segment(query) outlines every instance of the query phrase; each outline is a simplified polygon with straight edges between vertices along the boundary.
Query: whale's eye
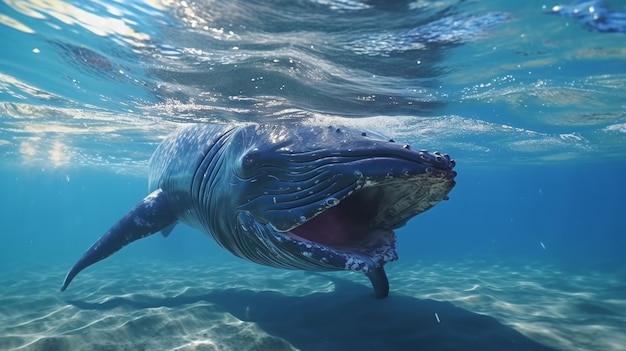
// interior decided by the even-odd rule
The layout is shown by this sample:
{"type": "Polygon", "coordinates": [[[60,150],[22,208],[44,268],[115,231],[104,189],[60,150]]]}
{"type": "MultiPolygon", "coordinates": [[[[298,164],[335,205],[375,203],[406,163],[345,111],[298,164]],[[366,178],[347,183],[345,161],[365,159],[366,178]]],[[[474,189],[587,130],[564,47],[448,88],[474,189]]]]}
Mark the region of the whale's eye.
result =
{"type": "Polygon", "coordinates": [[[248,169],[255,166],[257,164],[258,160],[258,150],[255,149],[243,155],[242,160],[242,165],[243,167],[248,169]]]}
{"type": "Polygon", "coordinates": [[[244,177],[248,177],[255,173],[255,170],[258,165],[259,161],[259,154],[258,149],[253,149],[241,155],[240,162],[240,166],[238,167],[239,171],[238,172],[240,176],[244,177]]]}

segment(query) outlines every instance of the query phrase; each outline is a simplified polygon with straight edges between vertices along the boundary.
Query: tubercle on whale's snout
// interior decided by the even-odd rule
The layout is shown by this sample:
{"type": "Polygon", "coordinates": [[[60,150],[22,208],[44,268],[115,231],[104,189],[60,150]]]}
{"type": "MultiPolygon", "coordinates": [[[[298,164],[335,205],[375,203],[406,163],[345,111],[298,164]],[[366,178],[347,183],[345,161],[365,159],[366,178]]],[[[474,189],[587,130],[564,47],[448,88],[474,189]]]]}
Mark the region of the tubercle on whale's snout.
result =
{"type": "MultiPolygon", "coordinates": [[[[390,146],[392,147],[388,150],[400,157],[408,157],[420,163],[426,163],[433,167],[443,170],[452,170],[456,165],[456,161],[451,158],[448,154],[443,154],[438,151],[430,152],[424,149],[414,149],[408,144],[398,145],[394,139],[388,139],[388,145],[382,147],[385,149],[390,146]]],[[[376,138],[372,140],[375,146],[381,146],[380,144],[381,140],[376,138]]],[[[370,138],[366,132],[362,132],[360,136],[370,138]]],[[[340,132],[339,128],[335,131],[340,132]]]]}
{"type": "MultiPolygon", "coordinates": [[[[439,151],[429,152],[426,150],[418,150],[417,155],[421,161],[431,166],[441,170],[452,170],[456,165],[456,161],[451,158],[448,154],[441,154],[439,151]]],[[[411,149],[407,144],[403,147],[406,149],[411,149]]]]}
{"type": "MultiPolygon", "coordinates": [[[[427,165],[424,169],[426,173],[434,173],[453,181],[457,174],[457,172],[453,170],[456,165],[456,161],[447,154],[443,154],[438,151],[430,152],[421,148],[416,154],[420,158],[418,162],[427,165]]],[[[407,150],[411,150],[411,147],[407,144],[403,145],[403,149],[407,150]]],[[[448,200],[447,195],[443,200],[448,200]]],[[[454,186],[453,182],[452,186],[454,186]]]]}
{"type": "Polygon", "coordinates": [[[453,170],[457,163],[447,154],[442,154],[437,151],[433,152],[429,152],[425,150],[418,150],[414,151],[405,146],[402,150],[396,149],[389,150],[388,153],[379,153],[363,160],[366,164],[371,161],[370,167],[365,166],[361,169],[367,178],[382,178],[389,179],[393,178],[408,179],[417,176],[425,175],[431,178],[440,178],[449,180],[453,180],[458,174],[453,170]]]}

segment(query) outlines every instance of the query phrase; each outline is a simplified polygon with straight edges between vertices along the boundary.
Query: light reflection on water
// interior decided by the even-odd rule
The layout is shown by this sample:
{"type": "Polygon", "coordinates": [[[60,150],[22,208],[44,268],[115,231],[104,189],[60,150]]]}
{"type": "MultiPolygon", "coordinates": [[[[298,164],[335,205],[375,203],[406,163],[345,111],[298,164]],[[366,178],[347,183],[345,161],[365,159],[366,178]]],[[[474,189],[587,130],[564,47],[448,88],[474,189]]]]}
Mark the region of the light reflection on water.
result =
{"type": "Polygon", "coordinates": [[[65,165],[114,167],[136,173],[135,165],[144,166],[155,144],[180,124],[195,122],[253,121],[310,122],[345,124],[365,129],[379,129],[389,136],[425,148],[440,149],[470,164],[502,158],[516,164],[623,157],[626,86],[620,63],[625,57],[620,34],[590,32],[563,17],[546,15],[543,4],[515,4],[499,1],[472,5],[457,1],[396,3],[385,6],[358,2],[335,1],[282,3],[272,7],[257,2],[199,2],[141,1],[122,2],[25,1],[5,0],[3,6],[8,10],[0,19],[2,36],[15,39],[14,49],[0,58],[1,101],[0,150],[12,164],[33,164],[56,167],[65,165]]]}

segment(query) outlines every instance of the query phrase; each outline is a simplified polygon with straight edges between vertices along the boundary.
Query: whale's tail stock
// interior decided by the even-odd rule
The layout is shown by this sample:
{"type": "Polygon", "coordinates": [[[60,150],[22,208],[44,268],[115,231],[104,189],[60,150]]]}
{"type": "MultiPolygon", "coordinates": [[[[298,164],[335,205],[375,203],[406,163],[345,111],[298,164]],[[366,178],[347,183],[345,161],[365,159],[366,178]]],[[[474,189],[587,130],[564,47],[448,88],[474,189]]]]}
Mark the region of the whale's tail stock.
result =
{"type": "Polygon", "coordinates": [[[161,189],[157,189],[147,196],[132,209],[99,239],[92,245],[74,265],[66,276],[60,291],[65,291],[67,287],[78,273],[87,267],[108,257],[130,243],[153,234],[171,225],[176,221],[176,217],[169,205],[166,195],[161,189]]]}

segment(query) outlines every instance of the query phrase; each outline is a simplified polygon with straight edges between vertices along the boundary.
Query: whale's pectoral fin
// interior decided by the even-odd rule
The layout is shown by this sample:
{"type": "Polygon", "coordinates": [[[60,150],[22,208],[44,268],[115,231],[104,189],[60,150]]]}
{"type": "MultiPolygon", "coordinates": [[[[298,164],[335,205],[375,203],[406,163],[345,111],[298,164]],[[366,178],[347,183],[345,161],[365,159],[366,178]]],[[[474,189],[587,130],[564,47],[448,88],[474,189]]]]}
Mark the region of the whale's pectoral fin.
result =
{"type": "Polygon", "coordinates": [[[68,273],[61,288],[61,292],[65,290],[75,276],[81,271],[87,267],[97,262],[106,258],[116,252],[129,243],[155,233],[169,226],[176,221],[176,215],[171,209],[167,200],[167,196],[161,189],[157,189],[146,197],[130,211],[96,242],[88,249],[68,273]]]}
{"type": "Polygon", "coordinates": [[[171,233],[175,226],[176,226],[177,222],[175,222],[167,226],[161,230],[161,234],[165,237],[168,237],[171,233]]]}
{"type": "Polygon", "coordinates": [[[381,267],[377,267],[366,273],[365,273],[371,282],[374,289],[374,297],[381,299],[387,297],[389,293],[389,285],[387,276],[383,266],[379,266],[381,267]]]}

